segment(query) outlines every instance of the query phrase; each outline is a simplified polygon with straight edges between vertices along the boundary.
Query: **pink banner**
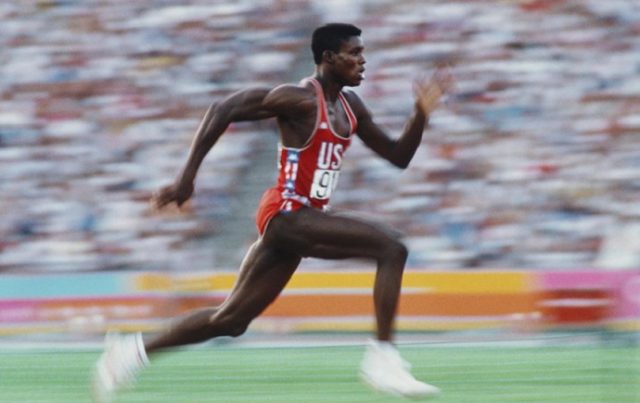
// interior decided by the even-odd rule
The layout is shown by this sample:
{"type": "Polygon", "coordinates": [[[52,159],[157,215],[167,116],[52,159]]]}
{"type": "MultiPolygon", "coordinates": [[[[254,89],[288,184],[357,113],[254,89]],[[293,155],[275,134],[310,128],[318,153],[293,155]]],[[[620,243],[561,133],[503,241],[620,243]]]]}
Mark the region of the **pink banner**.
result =
{"type": "MultiPolygon", "coordinates": [[[[551,292],[560,290],[571,291],[599,291],[612,299],[610,313],[613,319],[640,319],[640,270],[626,271],[605,271],[583,270],[585,271],[541,272],[538,281],[539,289],[544,292],[551,292]]],[[[580,302],[573,300],[574,304],[580,302]]]]}
{"type": "Polygon", "coordinates": [[[6,301],[0,300],[0,324],[5,323],[18,323],[31,322],[37,320],[38,312],[38,306],[40,303],[34,300],[26,301],[6,301]]]}

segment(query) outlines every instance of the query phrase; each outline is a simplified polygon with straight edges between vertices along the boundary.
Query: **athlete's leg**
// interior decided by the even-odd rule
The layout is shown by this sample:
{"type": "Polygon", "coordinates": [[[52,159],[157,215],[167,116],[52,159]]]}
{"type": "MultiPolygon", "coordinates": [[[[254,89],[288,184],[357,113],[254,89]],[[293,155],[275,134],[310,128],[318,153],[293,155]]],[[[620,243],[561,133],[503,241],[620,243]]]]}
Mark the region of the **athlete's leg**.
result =
{"type": "Polygon", "coordinates": [[[189,315],[164,332],[148,341],[145,346],[139,334],[130,336],[113,335],[107,339],[105,351],[96,364],[92,380],[92,394],[95,402],[112,402],[115,393],[124,386],[133,383],[137,375],[148,363],[147,355],[162,349],[200,342],[222,335],[238,336],[244,332],[251,321],[257,316],[277,297],[288,281],[300,262],[300,257],[267,245],[261,239],[251,248],[242,265],[238,280],[229,296],[219,307],[204,309],[189,315]]]}
{"type": "Polygon", "coordinates": [[[202,309],[193,313],[178,321],[166,331],[149,340],[145,344],[146,351],[150,354],[157,350],[205,341],[218,336],[238,336],[244,332],[251,321],[261,313],[281,292],[300,262],[300,257],[291,254],[268,246],[260,239],[251,248],[243,261],[237,281],[229,296],[219,307],[202,309]]]}
{"type": "Polygon", "coordinates": [[[368,345],[360,370],[361,378],[375,389],[396,395],[411,397],[425,397],[439,394],[438,388],[415,379],[409,371],[409,367],[390,340],[399,297],[403,271],[407,256],[407,249],[399,239],[398,233],[390,230],[378,223],[372,223],[361,219],[330,215],[311,209],[302,209],[295,213],[279,216],[273,219],[271,224],[272,230],[267,237],[300,255],[334,259],[361,257],[374,259],[377,263],[377,270],[374,288],[374,303],[378,327],[377,332],[378,341],[373,342],[368,345]]]}
{"type": "Polygon", "coordinates": [[[265,240],[281,245],[285,249],[299,255],[329,259],[340,259],[356,257],[374,259],[377,263],[377,269],[374,288],[374,304],[377,323],[377,338],[382,341],[390,341],[399,297],[403,272],[408,253],[406,248],[399,238],[398,233],[387,229],[378,224],[372,224],[366,221],[347,217],[330,215],[310,208],[305,208],[296,212],[275,217],[270,224],[270,230],[265,236],[265,240]]]}

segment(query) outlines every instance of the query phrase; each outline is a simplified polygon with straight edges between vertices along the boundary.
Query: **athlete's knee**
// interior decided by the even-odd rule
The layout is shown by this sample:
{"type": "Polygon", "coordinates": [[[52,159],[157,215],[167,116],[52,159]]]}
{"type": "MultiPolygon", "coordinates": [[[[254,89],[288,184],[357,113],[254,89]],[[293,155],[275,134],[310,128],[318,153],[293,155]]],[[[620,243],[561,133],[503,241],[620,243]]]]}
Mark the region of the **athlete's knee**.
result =
{"type": "Polygon", "coordinates": [[[210,327],[215,330],[215,332],[226,336],[237,337],[245,333],[251,321],[251,319],[246,318],[226,312],[219,312],[210,318],[210,327]]]}
{"type": "Polygon", "coordinates": [[[383,250],[382,257],[385,259],[389,259],[404,264],[408,257],[409,252],[407,246],[399,239],[390,239],[386,244],[383,250]]]}
{"type": "Polygon", "coordinates": [[[232,337],[238,337],[242,335],[247,331],[249,324],[249,322],[235,322],[237,323],[233,323],[228,327],[229,333],[228,335],[232,337]]]}

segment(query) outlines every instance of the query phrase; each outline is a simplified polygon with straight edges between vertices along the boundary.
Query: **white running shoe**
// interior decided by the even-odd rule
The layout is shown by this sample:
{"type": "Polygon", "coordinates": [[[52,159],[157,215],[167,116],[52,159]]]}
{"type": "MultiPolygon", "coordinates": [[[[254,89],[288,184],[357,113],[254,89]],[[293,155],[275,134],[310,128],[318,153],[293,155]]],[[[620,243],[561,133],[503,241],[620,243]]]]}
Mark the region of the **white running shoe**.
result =
{"type": "Polygon", "coordinates": [[[149,362],[144,348],[141,333],[125,336],[115,333],[108,333],[105,339],[105,350],[96,363],[92,377],[92,396],[95,403],[112,403],[116,393],[121,389],[133,386],[137,375],[149,362]]]}
{"type": "Polygon", "coordinates": [[[365,355],[361,365],[360,373],[361,379],[377,391],[383,392],[398,396],[413,398],[419,398],[432,397],[440,394],[440,389],[436,387],[420,381],[416,380],[410,372],[410,364],[403,359],[396,348],[390,343],[371,340],[367,345],[365,355]]]}

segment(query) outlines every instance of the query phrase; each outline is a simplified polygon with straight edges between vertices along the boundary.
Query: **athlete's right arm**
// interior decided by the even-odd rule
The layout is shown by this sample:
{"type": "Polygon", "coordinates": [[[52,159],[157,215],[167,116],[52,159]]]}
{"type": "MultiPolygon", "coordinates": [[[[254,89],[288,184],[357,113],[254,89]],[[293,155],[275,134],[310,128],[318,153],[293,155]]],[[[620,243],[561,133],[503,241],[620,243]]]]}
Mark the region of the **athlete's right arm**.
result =
{"type": "Polygon", "coordinates": [[[290,84],[283,84],[276,87],[265,96],[263,103],[263,107],[275,115],[280,119],[294,119],[302,115],[315,108],[315,98],[309,96],[309,91],[302,87],[290,84]]]}
{"type": "Polygon", "coordinates": [[[174,202],[180,206],[191,197],[194,187],[194,182],[199,168],[206,155],[231,123],[233,122],[266,119],[276,115],[262,104],[264,100],[271,90],[270,88],[252,88],[234,93],[218,103],[212,104],[208,109],[197,130],[192,143],[187,161],[177,177],[173,184],[163,187],[152,196],[152,203],[157,209],[174,202]]]}

